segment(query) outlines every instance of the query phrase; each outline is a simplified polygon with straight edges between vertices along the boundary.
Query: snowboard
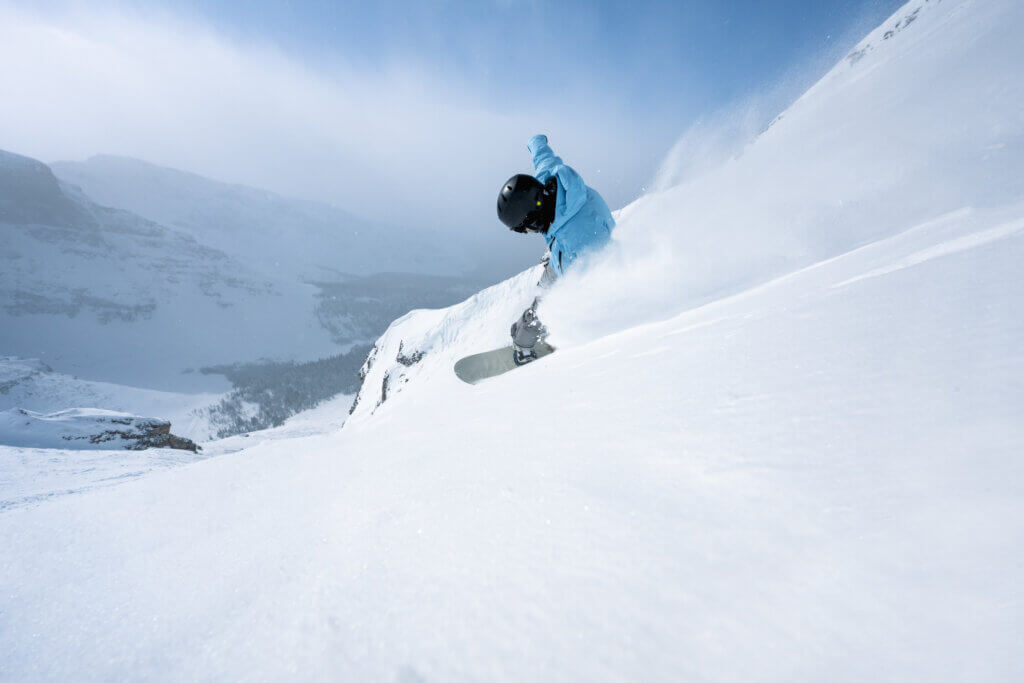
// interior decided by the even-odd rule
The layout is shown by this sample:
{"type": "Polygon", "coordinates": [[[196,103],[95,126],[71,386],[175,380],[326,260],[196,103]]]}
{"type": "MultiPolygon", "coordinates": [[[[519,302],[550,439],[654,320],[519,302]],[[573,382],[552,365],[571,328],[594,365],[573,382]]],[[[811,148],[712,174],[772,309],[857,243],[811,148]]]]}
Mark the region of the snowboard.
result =
{"type": "MultiPolygon", "coordinates": [[[[518,367],[513,361],[513,346],[504,347],[464,357],[455,363],[454,370],[459,379],[470,384],[475,384],[483,380],[502,374],[518,367]]],[[[538,359],[548,355],[553,352],[554,348],[543,342],[539,342],[535,348],[538,359]]]]}

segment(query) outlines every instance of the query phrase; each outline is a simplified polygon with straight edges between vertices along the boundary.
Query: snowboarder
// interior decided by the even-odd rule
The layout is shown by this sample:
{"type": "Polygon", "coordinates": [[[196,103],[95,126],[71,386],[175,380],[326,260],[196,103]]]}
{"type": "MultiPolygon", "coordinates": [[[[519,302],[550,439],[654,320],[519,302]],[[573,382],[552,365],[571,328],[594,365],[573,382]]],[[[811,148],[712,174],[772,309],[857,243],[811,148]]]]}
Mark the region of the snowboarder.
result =
{"type": "MultiPolygon", "coordinates": [[[[545,135],[534,135],[526,145],[532,156],[537,177],[518,173],[507,181],[498,196],[497,209],[499,219],[513,231],[521,233],[538,233],[544,236],[549,250],[544,259],[545,269],[539,285],[545,289],[587,251],[598,249],[608,242],[614,221],[605,201],[596,191],[585,184],[579,174],[552,152],[545,135]]],[[[517,366],[538,358],[536,348],[547,332],[535,313],[539,297],[512,326],[513,358],[517,366]]]]}

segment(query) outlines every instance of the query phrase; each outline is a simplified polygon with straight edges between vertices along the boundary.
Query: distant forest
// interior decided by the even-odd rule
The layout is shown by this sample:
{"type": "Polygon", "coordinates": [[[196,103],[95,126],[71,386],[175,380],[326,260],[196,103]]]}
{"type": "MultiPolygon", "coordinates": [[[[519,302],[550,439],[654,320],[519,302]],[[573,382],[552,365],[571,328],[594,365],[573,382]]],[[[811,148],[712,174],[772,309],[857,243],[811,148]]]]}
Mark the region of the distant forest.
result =
{"type": "Polygon", "coordinates": [[[217,404],[207,409],[218,438],[279,426],[291,416],[314,407],[326,400],[340,394],[355,394],[361,382],[358,373],[372,345],[360,345],[343,354],[308,362],[258,362],[202,368],[203,374],[222,374],[234,385],[234,389],[217,404]]]}

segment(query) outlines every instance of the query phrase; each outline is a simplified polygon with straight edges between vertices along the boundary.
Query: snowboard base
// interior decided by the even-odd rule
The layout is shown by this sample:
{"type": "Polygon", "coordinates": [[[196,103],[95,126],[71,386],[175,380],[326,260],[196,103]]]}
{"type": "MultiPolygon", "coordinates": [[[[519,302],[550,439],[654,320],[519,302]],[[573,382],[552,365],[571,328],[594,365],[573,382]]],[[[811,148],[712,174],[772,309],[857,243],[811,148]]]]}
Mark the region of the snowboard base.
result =
{"type": "MultiPolygon", "coordinates": [[[[518,367],[513,360],[513,345],[504,347],[464,357],[455,363],[454,370],[459,379],[470,384],[475,384],[483,380],[505,373],[518,367]]],[[[554,348],[543,342],[539,342],[535,348],[538,359],[548,355],[553,352],[554,348]]]]}

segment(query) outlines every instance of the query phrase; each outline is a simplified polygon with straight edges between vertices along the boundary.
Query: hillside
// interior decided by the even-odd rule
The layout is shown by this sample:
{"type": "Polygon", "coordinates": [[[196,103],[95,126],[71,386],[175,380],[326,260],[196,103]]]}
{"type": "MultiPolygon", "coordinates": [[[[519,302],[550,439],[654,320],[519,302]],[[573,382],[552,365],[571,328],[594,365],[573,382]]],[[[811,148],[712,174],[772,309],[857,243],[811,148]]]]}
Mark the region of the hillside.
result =
{"type": "MultiPolygon", "coordinates": [[[[10,678],[283,678],[365,680],[1009,681],[1024,677],[1019,645],[1024,629],[1024,422],[1024,159],[1023,6],[1014,0],[913,0],[875,31],[737,157],[710,172],[624,207],[610,249],[556,285],[540,308],[559,350],[531,365],[471,387],[450,370],[457,357],[504,343],[511,320],[535,294],[531,270],[446,309],[411,312],[391,324],[368,357],[357,405],[342,429],[340,404],[292,431],[236,437],[215,457],[71,495],[20,494],[0,515],[0,546],[9,549],[0,581],[0,655],[10,678]]],[[[0,457],[22,461],[45,455],[0,447],[0,457]]]]}
{"type": "MultiPolygon", "coordinates": [[[[444,252],[394,228],[367,224],[331,207],[284,198],[130,160],[103,157],[84,164],[63,163],[60,174],[86,186],[89,191],[58,178],[47,164],[0,150],[0,338],[4,354],[43,360],[57,371],[99,381],[172,391],[223,391],[229,385],[201,369],[262,362],[269,364],[328,359],[373,341],[393,318],[419,306],[447,306],[478,288],[478,280],[394,269],[446,269],[444,252]],[[92,192],[99,192],[105,203],[95,202],[92,192]]],[[[350,378],[344,377],[335,393],[345,391],[350,378]]],[[[89,406],[123,410],[120,406],[89,406]]]]}
{"type": "Polygon", "coordinates": [[[7,354],[40,359],[63,372],[79,374],[89,379],[175,390],[224,387],[224,383],[183,371],[213,364],[263,357],[316,357],[328,354],[335,346],[317,320],[314,286],[271,279],[181,231],[170,229],[126,211],[99,206],[74,189],[60,184],[44,163],[0,151],[0,167],[6,171],[1,187],[0,239],[5,266],[0,271],[0,346],[7,354]],[[21,186],[32,181],[34,190],[26,195],[21,186]]]}
{"type": "Polygon", "coordinates": [[[82,162],[61,161],[50,164],[58,179],[79,187],[100,204],[125,209],[159,223],[183,231],[263,272],[311,281],[337,281],[347,275],[369,275],[382,272],[411,272],[449,275],[465,269],[469,264],[456,265],[459,252],[412,229],[375,223],[328,204],[286,198],[264,190],[219,182],[193,174],[125,157],[99,155],[82,162]]]}
{"type": "Polygon", "coordinates": [[[584,341],[635,325],[659,320],[962,209],[998,208],[1024,199],[1024,82],[1017,67],[1022,57],[1016,36],[1022,24],[1020,4],[1001,0],[922,0],[910,3],[860,41],[848,55],[736,155],[701,176],[640,199],[622,210],[615,245],[585,277],[575,277],[546,301],[544,315],[562,343],[584,341]]]}

